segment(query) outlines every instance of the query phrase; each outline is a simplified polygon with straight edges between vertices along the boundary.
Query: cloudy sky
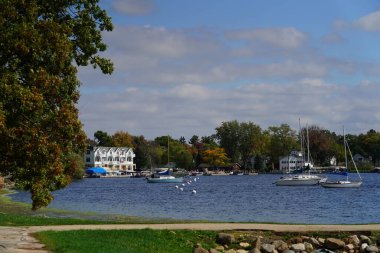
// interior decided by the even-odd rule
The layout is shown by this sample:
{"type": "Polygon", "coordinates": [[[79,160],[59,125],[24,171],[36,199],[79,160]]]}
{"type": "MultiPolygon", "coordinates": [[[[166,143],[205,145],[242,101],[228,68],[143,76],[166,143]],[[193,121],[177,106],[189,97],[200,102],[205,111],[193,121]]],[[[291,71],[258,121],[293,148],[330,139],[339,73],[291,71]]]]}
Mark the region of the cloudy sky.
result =
{"type": "Polygon", "coordinates": [[[357,1],[337,0],[308,1],[300,0],[276,1],[272,0],[118,0],[102,0],[101,5],[113,19],[114,31],[103,34],[109,50],[103,55],[112,59],[115,65],[115,70],[111,77],[91,68],[81,69],[79,75],[81,81],[80,118],[89,137],[98,129],[112,134],[119,129],[134,135],[143,135],[148,139],[168,134],[175,138],[212,135],[220,124],[225,121],[254,122],[264,129],[286,123],[298,131],[298,118],[303,124],[316,125],[341,134],[342,124],[349,132],[355,134],[364,133],[371,129],[380,130],[380,1],[366,0],[357,1]]]}

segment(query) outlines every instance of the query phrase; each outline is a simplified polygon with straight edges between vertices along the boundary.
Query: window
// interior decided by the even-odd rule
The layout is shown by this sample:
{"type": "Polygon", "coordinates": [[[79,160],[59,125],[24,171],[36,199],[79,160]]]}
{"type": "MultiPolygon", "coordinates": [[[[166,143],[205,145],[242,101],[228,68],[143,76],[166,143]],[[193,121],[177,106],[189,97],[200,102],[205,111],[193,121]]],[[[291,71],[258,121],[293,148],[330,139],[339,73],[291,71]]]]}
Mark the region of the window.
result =
{"type": "Polygon", "coordinates": [[[87,164],[88,163],[92,160],[88,157],[86,159],[87,164]]]}
{"type": "Polygon", "coordinates": [[[108,161],[112,161],[112,157],[108,157],[108,161]]]}

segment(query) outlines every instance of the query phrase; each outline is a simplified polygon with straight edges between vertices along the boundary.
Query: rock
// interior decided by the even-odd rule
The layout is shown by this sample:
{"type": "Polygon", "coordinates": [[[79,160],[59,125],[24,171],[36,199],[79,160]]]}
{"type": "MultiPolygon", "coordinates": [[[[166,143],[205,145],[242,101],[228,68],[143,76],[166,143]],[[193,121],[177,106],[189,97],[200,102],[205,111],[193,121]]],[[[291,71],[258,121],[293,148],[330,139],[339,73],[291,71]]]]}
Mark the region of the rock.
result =
{"type": "Polygon", "coordinates": [[[314,248],[312,244],[307,242],[304,242],[305,250],[305,251],[310,253],[314,251],[314,248]]]}
{"type": "Polygon", "coordinates": [[[291,238],[290,241],[293,245],[294,244],[303,243],[303,239],[300,237],[293,237],[295,238],[291,238]]]}
{"type": "Polygon", "coordinates": [[[362,253],[366,252],[366,250],[365,250],[368,245],[367,243],[362,243],[360,246],[360,250],[358,250],[362,253]]]}
{"type": "Polygon", "coordinates": [[[237,252],[233,249],[228,249],[230,250],[225,251],[225,253],[235,253],[237,252]]]}
{"type": "Polygon", "coordinates": [[[237,252],[235,253],[247,253],[249,252],[243,249],[239,249],[235,251],[237,252]]]}
{"type": "Polygon", "coordinates": [[[202,247],[198,242],[194,247],[193,253],[209,253],[209,251],[203,248],[202,247]]]}
{"type": "Polygon", "coordinates": [[[365,250],[367,253],[377,253],[379,252],[379,248],[378,250],[377,246],[373,245],[370,245],[366,247],[365,250]]]}
{"type": "Polygon", "coordinates": [[[254,248],[249,252],[252,253],[261,253],[261,251],[259,249],[255,248],[254,248]]]}
{"type": "Polygon", "coordinates": [[[314,247],[316,248],[321,246],[321,244],[316,238],[311,237],[305,241],[313,245],[313,247],[314,247]]]}
{"type": "Polygon", "coordinates": [[[345,252],[346,251],[354,250],[355,248],[355,246],[351,243],[347,244],[346,244],[344,248],[345,252]]]}
{"type": "Polygon", "coordinates": [[[335,252],[324,248],[320,249],[318,249],[312,252],[315,253],[333,253],[335,252]]]}
{"type": "Polygon", "coordinates": [[[276,247],[274,248],[280,252],[286,251],[289,247],[287,243],[281,240],[276,240],[271,243],[276,247]]]}
{"type": "Polygon", "coordinates": [[[236,241],[234,235],[225,233],[219,233],[217,237],[217,243],[225,245],[230,245],[236,241]]]}
{"type": "Polygon", "coordinates": [[[251,246],[249,243],[245,242],[241,242],[239,243],[240,247],[245,248],[247,248],[251,246]]]}
{"type": "Polygon", "coordinates": [[[267,253],[273,253],[275,249],[274,245],[270,244],[262,244],[260,250],[262,251],[260,252],[267,253]]]}
{"type": "Polygon", "coordinates": [[[363,235],[359,235],[359,240],[360,238],[361,243],[367,243],[369,245],[373,244],[372,243],[371,239],[367,236],[363,235]]]}
{"type": "Polygon", "coordinates": [[[325,247],[330,250],[332,250],[343,249],[345,245],[344,241],[340,240],[341,239],[332,238],[328,238],[325,240],[324,247],[325,247]]]}
{"type": "Polygon", "coordinates": [[[219,245],[214,248],[218,251],[223,251],[226,249],[221,245],[219,245]]]}
{"type": "Polygon", "coordinates": [[[209,253],[220,253],[222,252],[215,249],[214,250],[213,248],[209,250],[209,253]]]}
{"type": "Polygon", "coordinates": [[[320,244],[320,245],[324,245],[325,241],[325,239],[323,238],[319,238],[317,239],[320,244]]]}
{"type": "Polygon", "coordinates": [[[282,253],[295,253],[295,251],[288,249],[289,250],[286,250],[282,253]]]}
{"type": "Polygon", "coordinates": [[[354,246],[358,246],[360,243],[360,241],[357,235],[352,235],[348,237],[348,244],[353,244],[354,246]]]}
{"type": "Polygon", "coordinates": [[[305,247],[304,243],[299,243],[295,244],[292,244],[290,247],[290,249],[295,251],[297,252],[301,251],[305,251],[305,247]]]}

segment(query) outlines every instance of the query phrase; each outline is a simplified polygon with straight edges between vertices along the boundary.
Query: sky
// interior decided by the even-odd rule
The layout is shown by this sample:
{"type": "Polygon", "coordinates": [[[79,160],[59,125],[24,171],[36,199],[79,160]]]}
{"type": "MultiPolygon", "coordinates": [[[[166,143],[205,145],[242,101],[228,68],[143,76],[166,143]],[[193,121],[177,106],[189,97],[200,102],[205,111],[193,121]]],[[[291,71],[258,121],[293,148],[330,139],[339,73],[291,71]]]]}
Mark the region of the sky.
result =
{"type": "Polygon", "coordinates": [[[88,67],[79,69],[81,99],[78,104],[80,120],[89,139],[98,129],[111,135],[117,131],[125,131],[133,135],[143,135],[147,140],[167,134],[177,139],[183,135],[188,141],[192,135],[207,136],[215,133],[215,128],[227,121],[252,122],[258,125],[264,130],[271,126],[289,125],[298,132],[300,119],[302,125],[314,125],[341,134],[343,125],[347,132],[353,134],[365,133],[372,129],[380,132],[380,1],[368,0],[355,1],[339,0],[322,0],[318,1],[290,0],[284,1],[262,0],[101,0],[100,4],[112,19],[114,31],[102,33],[104,41],[108,46],[107,51],[101,54],[113,61],[115,69],[112,75],[103,75],[99,69],[88,67]]]}

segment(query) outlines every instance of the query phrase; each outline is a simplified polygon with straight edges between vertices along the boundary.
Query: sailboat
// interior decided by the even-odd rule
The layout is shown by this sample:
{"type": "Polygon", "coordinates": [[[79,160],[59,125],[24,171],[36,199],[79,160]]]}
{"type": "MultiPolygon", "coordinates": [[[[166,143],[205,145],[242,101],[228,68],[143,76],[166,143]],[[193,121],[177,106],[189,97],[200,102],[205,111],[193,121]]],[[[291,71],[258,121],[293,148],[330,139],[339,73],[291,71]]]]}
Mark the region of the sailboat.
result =
{"type": "MultiPolygon", "coordinates": [[[[312,175],[310,172],[312,165],[311,161],[310,160],[309,139],[308,132],[308,127],[306,127],[307,141],[307,161],[303,163],[303,167],[307,169],[307,173],[299,174],[283,177],[282,177],[277,181],[274,183],[278,186],[308,186],[317,185],[322,182],[326,181],[326,178],[321,177],[316,175],[312,175]]],[[[301,139],[301,151],[303,157],[303,151],[302,136],[301,139]]],[[[300,136],[301,134],[301,125],[300,127],[300,136]]]]}
{"type": "MultiPolygon", "coordinates": [[[[159,169],[149,177],[146,178],[148,183],[181,183],[185,180],[184,179],[183,177],[175,177],[171,175],[171,171],[172,172],[169,168],[164,168],[166,169],[159,169]]],[[[169,135],[168,138],[168,148],[167,146],[168,152],[168,165],[169,163],[169,135]]]]}
{"type": "Polygon", "coordinates": [[[359,178],[359,181],[350,181],[349,178],[348,173],[346,174],[346,178],[345,180],[333,181],[328,181],[321,183],[321,186],[327,188],[357,188],[361,186],[362,184],[362,179],[356,165],[354,160],[350,149],[345,137],[344,128],[343,129],[344,142],[345,160],[345,164],[346,168],[348,168],[347,149],[349,153],[354,166],[356,171],[359,178]]]}

